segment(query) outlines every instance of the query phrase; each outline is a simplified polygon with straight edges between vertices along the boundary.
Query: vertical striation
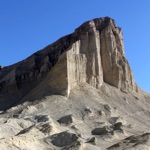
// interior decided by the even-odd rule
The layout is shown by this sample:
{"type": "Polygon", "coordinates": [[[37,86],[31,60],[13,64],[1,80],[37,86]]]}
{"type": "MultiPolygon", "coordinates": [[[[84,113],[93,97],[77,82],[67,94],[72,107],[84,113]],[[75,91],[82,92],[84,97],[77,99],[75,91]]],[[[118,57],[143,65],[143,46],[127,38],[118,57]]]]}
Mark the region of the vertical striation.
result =
{"type": "Polygon", "coordinates": [[[125,57],[124,47],[123,40],[122,32],[121,28],[116,27],[115,23],[112,19],[108,19],[108,23],[101,31],[101,55],[102,63],[104,78],[104,82],[105,82],[122,90],[123,91],[127,92],[128,91],[134,91],[137,89],[134,80],[133,74],[131,70],[128,62],[125,57]]]}
{"type": "Polygon", "coordinates": [[[49,94],[57,93],[65,95],[69,95],[70,91],[76,86],[82,83],[86,83],[98,89],[99,89],[104,82],[121,90],[124,92],[133,91],[137,91],[137,87],[134,79],[133,74],[128,62],[125,57],[124,47],[123,40],[122,32],[120,28],[116,27],[114,20],[107,17],[90,20],[84,23],[79,27],[72,34],[62,37],[62,38],[41,50],[35,53],[26,59],[11,66],[0,68],[0,110],[4,110],[21,101],[22,99],[27,100],[33,100],[40,95],[45,94],[45,90],[49,92],[49,94]],[[32,95],[28,96],[29,94],[32,91],[32,95]],[[33,92],[34,91],[40,91],[38,92],[33,92]]]}

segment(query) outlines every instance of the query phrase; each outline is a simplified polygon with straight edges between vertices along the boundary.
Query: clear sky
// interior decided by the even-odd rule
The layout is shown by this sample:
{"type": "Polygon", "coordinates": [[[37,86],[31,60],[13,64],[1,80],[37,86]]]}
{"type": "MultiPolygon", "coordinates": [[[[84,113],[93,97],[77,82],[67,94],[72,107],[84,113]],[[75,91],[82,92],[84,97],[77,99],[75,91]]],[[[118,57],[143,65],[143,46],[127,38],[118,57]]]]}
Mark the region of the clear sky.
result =
{"type": "Polygon", "coordinates": [[[134,73],[135,79],[138,85],[142,88],[150,93],[150,0],[126,0],[122,1],[118,0],[0,0],[0,65],[5,66],[15,63],[29,56],[33,53],[58,39],[59,38],[65,35],[73,32],[75,28],[76,28],[84,22],[92,19],[101,17],[108,16],[116,20],[117,26],[121,27],[123,31],[125,48],[126,56],[134,73]]]}

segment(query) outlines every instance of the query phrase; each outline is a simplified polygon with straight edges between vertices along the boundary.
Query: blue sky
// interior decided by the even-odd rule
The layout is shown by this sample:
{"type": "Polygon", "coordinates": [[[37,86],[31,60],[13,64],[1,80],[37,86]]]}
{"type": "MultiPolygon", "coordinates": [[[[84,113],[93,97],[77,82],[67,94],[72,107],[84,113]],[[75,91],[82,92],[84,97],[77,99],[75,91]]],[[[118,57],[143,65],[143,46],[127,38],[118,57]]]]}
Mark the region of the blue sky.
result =
{"type": "Polygon", "coordinates": [[[123,1],[117,0],[112,1],[112,0],[60,0],[0,0],[0,65],[5,66],[15,63],[29,56],[33,53],[58,39],[59,38],[65,35],[73,32],[75,28],[76,28],[84,22],[92,19],[101,17],[108,16],[114,19],[119,27],[121,27],[123,31],[126,56],[134,73],[135,79],[138,85],[146,91],[150,92],[150,25],[150,0],[127,0],[123,1]]]}

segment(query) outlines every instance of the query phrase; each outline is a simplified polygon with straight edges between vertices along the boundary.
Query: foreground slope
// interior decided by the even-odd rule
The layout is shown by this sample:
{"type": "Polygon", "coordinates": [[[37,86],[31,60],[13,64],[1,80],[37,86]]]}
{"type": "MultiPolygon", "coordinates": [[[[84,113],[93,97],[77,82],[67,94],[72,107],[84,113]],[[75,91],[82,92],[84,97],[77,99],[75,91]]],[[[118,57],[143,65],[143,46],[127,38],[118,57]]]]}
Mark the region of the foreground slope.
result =
{"type": "Polygon", "coordinates": [[[47,149],[73,149],[90,150],[115,149],[119,150],[124,149],[139,149],[146,150],[150,149],[150,144],[149,140],[150,134],[150,95],[143,91],[136,85],[132,71],[125,57],[122,33],[121,29],[116,26],[113,19],[106,17],[96,19],[86,22],[76,29],[75,32],[60,39],[54,43],[35,53],[28,58],[11,66],[1,68],[0,73],[0,108],[1,112],[0,119],[0,145],[1,149],[26,149],[30,150],[47,149]]]}

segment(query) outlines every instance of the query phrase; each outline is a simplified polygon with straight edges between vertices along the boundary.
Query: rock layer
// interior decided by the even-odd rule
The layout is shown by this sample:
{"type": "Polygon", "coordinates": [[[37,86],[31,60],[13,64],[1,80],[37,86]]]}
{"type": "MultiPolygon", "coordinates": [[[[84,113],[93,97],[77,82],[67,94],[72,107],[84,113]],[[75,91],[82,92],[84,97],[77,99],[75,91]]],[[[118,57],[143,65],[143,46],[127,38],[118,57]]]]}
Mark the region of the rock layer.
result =
{"type": "Polygon", "coordinates": [[[105,82],[120,89],[124,91],[134,90],[134,91],[136,90],[136,86],[134,80],[133,75],[127,60],[126,61],[124,50],[123,39],[122,32],[120,28],[116,28],[115,24],[111,19],[109,23],[101,32],[101,52],[102,62],[104,77],[104,82],[105,82]]]}
{"type": "Polygon", "coordinates": [[[120,28],[116,27],[114,20],[110,18],[106,17],[96,19],[86,22],[76,29],[75,32],[60,39],[54,43],[35,53],[26,59],[22,61],[11,66],[5,67],[2,69],[0,69],[0,110],[4,110],[14,105],[23,100],[28,100],[24,97],[32,90],[32,96],[29,96],[31,100],[35,99],[35,96],[41,96],[45,94],[45,90],[48,94],[59,93],[57,94],[69,95],[70,91],[76,86],[82,83],[86,83],[96,88],[100,88],[103,83],[104,82],[113,86],[125,92],[132,91],[137,91],[137,87],[134,79],[133,74],[127,61],[125,57],[123,41],[122,32],[120,28]],[[41,92],[39,93],[34,92],[34,88],[39,88],[41,92]]]}

